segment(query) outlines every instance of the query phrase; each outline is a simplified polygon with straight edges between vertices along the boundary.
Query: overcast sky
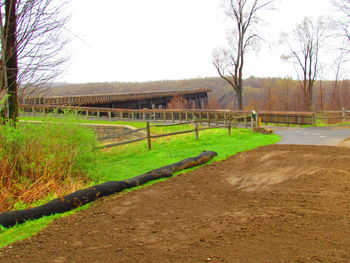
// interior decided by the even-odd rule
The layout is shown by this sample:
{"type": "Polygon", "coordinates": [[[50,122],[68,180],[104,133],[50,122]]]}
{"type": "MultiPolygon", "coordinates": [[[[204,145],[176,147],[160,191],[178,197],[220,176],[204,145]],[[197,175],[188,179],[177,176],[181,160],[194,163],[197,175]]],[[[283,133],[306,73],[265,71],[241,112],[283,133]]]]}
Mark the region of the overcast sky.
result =
{"type": "MultiPolygon", "coordinates": [[[[166,80],[218,76],[212,64],[212,52],[216,47],[225,45],[227,33],[230,25],[224,16],[223,10],[220,6],[221,0],[101,0],[97,1],[89,0],[74,0],[72,4],[72,18],[67,28],[78,36],[71,44],[70,48],[72,56],[65,75],[59,81],[76,83],[126,81],[134,82],[156,80],[166,80]]],[[[269,45],[263,45],[258,53],[250,53],[246,59],[245,78],[253,75],[259,77],[294,76],[294,70],[292,65],[280,61],[281,49],[276,47],[280,32],[289,31],[306,16],[315,17],[322,15],[335,16],[333,7],[329,4],[329,0],[276,0],[273,11],[265,11],[262,15],[266,23],[261,29],[263,37],[269,41],[269,45]]]]}

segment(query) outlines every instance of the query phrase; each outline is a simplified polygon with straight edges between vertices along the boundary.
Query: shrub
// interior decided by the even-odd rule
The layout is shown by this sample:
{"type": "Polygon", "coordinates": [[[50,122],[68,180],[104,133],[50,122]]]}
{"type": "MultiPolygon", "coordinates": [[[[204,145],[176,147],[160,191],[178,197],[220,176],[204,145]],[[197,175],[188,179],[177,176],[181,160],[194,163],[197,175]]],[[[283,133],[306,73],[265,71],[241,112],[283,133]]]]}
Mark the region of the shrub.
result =
{"type": "Polygon", "coordinates": [[[88,182],[88,171],[92,166],[95,158],[97,142],[95,132],[72,121],[67,120],[66,122],[54,123],[45,122],[38,124],[20,123],[17,128],[10,125],[6,125],[0,126],[0,190],[0,211],[4,211],[14,209],[17,205],[29,204],[53,194],[60,196],[79,189],[88,182]]]}

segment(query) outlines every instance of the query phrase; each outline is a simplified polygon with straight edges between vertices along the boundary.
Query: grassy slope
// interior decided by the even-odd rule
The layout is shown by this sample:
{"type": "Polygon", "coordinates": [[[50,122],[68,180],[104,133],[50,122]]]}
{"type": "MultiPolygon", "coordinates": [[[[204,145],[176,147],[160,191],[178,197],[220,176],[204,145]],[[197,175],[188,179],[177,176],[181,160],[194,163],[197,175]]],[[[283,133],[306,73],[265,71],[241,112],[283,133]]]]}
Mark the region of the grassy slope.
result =
{"type": "MultiPolygon", "coordinates": [[[[118,121],[113,121],[95,120],[87,119],[83,118],[77,119],[73,116],[72,119],[76,121],[81,123],[100,124],[121,125],[127,125],[132,126],[136,128],[145,128],[146,126],[145,122],[143,121],[138,122],[118,121]]],[[[163,133],[174,132],[184,130],[193,129],[193,126],[189,125],[179,125],[181,126],[165,127],[152,127],[151,129],[151,133],[154,134],[159,134],[163,133]]],[[[33,117],[28,116],[24,117],[21,117],[20,120],[23,121],[41,121],[60,122],[64,122],[64,118],[44,117],[33,117]]],[[[160,125],[165,124],[166,123],[156,123],[160,125]]]]}
{"type": "MultiPolygon", "coordinates": [[[[200,132],[199,140],[197,142],[192,134],[170,137],[157,140],[153,142],[153,150],[149,152],[145,142],[142,142],[119,147],[105,152],[97,156],[98,160],[97,166],[93,169],[91,174],[92,184],[96,184],[112,180],[121,180],[135,176],[156,168],[173,163],[192,156],[198,155],[201,151],[206,150],[216,151],[219,155],[212,161],[218,161],[223,160],[239,152],[250,150],[260,146],[274,143],[278,141],[279,137],[275,135],[264,135],[251,133],[250,131],[241,129],[234,130],[232,136],[227,136],[227,130],[218,129],[200,132]]],[[[63,214],[51,216],[28,222],[9,229],[0,229],[0,247],[3,247],[19,240],[27,238],[37,233],[54,219],[74,213],[74,211],[63,214]]],[[[162,132],[167,132],[172,128],[167,128],[162,132]]],[[[176,125],[174,129],[180,129],[176,125]]]]}
{"type": "Polygon", "coordinates": [[[202,151],[207,150],[216,151],[219,155],[212,161],[220,161],[239,152],[250,150],[262,145],[272,144],[278,141],[278,137],[274,135],[270,136],[268,135],[254,134],[247,130],[241,129],[234,130],[233,134],[229,137],[226,130],[218,129],[205,131],[200,132],[198,141],[195,141],[194,134],[190,134],[179,136],[160,139],[153,141],[152,146],[152,151],[148,153],[146,143],[142,142],[116,148],[100,156],[97,168],[92,176],[94,181],[123,180],[121,179],[129,178],[156,168],[170,164],[189,157],[198,155],[202,151]]]}

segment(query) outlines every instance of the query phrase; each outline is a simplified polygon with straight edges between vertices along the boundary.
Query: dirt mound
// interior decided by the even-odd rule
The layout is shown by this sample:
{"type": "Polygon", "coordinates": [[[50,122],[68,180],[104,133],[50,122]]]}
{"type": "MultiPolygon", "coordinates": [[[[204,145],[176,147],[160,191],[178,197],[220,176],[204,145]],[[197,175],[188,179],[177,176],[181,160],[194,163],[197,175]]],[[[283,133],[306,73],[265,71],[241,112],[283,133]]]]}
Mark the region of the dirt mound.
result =
{"type": "Polygon", "coordinates": [[[349,138],[345,140],[340,143],[339,146],[344,147],[349,147],[350,149],[350,138],[349,138]]]}
{"type": "Polygon", "coordinates": [[[98,202],[90,209],[56,221],[38,235],[30,239],[14,244],[12,248],[0,249],[0,262],[131,262],[229,262],[350,262],[350,229],[349,225],[350,211],[350,149],[339,147],[274,145],[239,154],[223,162],[211,164],[193,172],[128,193],[116,195],[98,202]]]}

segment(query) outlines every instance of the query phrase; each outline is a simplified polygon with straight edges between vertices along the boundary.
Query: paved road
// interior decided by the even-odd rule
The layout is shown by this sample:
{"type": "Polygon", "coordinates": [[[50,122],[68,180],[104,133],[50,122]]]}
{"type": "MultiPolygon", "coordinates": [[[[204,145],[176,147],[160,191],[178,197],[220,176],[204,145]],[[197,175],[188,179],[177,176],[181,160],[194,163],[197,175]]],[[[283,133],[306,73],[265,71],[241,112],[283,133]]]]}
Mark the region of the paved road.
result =
{"type": "Polygon", "coordinates": [[[350,126],[343,126],[339,127],[312,127],[308,128],[286,127],[268,127],[273,129],[276,134],[280,135],[282,139],[278,144],[286,144],[309,145],[323,145],[336,146],[342,143],[346,139],[350,138],[350,126]]]}

